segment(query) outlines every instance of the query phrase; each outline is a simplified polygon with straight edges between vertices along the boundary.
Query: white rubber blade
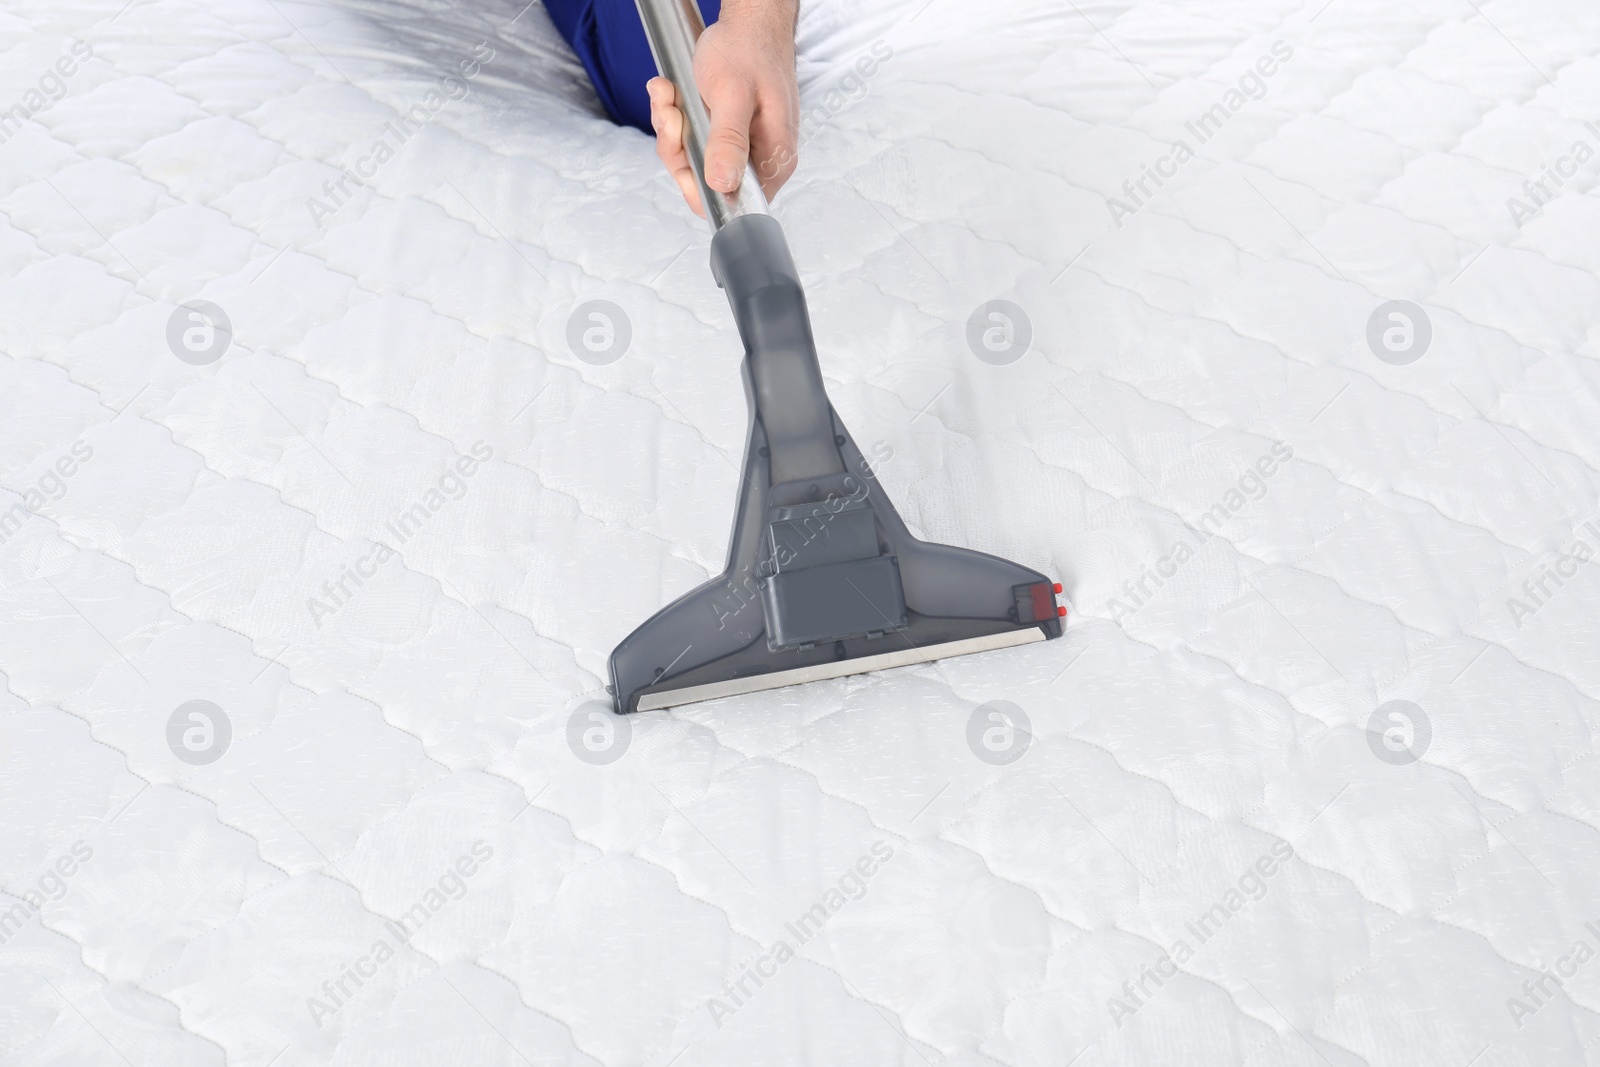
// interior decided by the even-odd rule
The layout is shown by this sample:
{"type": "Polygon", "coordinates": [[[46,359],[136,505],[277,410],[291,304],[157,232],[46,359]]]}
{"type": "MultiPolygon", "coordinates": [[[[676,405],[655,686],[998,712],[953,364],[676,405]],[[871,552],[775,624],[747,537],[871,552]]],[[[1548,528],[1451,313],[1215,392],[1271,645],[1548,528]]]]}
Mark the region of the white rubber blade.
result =
{"type": "Polygon", "coordinates": [[[643,694],[638,701],[638,711],[650,711],[726,697],[780,688],[800,684],[1026,644],[1046,640],[1043,631],[1035,626],[1030,628],[915,648],[908,648],[871,656],[819,664],[747,677],[643,694]]]}

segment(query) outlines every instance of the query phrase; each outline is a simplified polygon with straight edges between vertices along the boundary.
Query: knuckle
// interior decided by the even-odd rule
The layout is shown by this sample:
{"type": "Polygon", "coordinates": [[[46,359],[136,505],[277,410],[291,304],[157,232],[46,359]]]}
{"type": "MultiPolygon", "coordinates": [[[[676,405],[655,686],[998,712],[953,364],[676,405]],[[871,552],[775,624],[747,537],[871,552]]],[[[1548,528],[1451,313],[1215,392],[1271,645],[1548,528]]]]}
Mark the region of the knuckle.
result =
{"type": "Polygon", "coordinates": [[[715,130],[709,138],[709,150],[718,151],[722,153],[745,155],[749,145],[748,137],[734,126],[722,126],[715,130]]]}

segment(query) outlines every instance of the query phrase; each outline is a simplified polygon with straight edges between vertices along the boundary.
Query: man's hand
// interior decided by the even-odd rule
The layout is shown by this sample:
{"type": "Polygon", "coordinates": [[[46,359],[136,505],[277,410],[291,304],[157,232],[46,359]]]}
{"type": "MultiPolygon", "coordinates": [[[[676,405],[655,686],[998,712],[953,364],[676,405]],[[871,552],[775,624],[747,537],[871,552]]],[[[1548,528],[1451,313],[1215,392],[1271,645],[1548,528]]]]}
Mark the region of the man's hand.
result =
{"type": "MultiPolygon", "coordinates": [[[[753,164],[767,198],[771,198],[791,175],[797,163],[798,115],[799,110],[794,47],[797,0],[724,0],[719,19],[701,35],[694,56],[695,79],[712,124],[705,159],[705,178],[712,189],[730,193],[740,186],[747,161],[753,164]]],[[[684,144],[685,120],[672,82],[657,76],[647,84],[658,155],[677,181],[687,203],[703,218],[705,213],[684,144]]]]}

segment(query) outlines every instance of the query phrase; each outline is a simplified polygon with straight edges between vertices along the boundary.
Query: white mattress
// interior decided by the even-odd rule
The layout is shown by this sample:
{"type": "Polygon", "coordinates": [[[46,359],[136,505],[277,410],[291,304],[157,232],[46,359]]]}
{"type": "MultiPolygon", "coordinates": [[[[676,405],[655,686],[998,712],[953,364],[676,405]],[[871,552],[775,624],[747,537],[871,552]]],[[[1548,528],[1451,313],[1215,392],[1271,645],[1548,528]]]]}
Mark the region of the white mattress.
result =
{"type": "Polygon", "coordinates": [[[736,334],[706,265],[708,241],[639,134],[610,127],[538,4],[417,0],[15,0],[0,15],[0,102],[28,119],[0,147],[0,515],[15,515],[0,553],[0,1064],[666,1065],[1577,1064],[1600,1060],[1600,762],[1599,568],[1600,400],[1600,159],[1574,160],[1574,143],[1600,144],[1599,15],[1591,2],[1308,0],[807,4],[800,28],[804,100],[819,115],[777,209],[805,278],[831,396],[858,439],[893,449],[881,477],[921,535],[1011,557],[1063,580],[1072,613],[1064,640],[635,717],[625,755],[604,766],[576,758],[568,727],[601,692],[608,650],[656,608],[721,569],[745,431],[736,334]],[[613,364],[579,361],[565,341],[572,309],[597,298],[625,309],[633,342],[613,364]],[[992,298],[1026,310],[1031,350],[1002,366],[968,350],[968,316],[992,298]],[[222,307],[233,343],[212,363],[176,359],[166,329],[183,301],[222,307]],[[1380,361],[1367,322],[1390,299],[1422,307],[1432,343],[1414,363],[1380,361]],[[214,763],[180,761],[167,724],[191,700],[220,708],[232,740],[214,763]],[[967,731],[1002,699],[1026,712],[1033,743],[1011,764],[978,759],[967,731]],[[324,190],[418,104],[422,127],[335,205],[324,190]],[[1370,740],[1375,711],[1409,700],[1417,761],[1370,740]],[[481,41],[493,52],[458,101],[426,96],[481,41]],[[1292,55],[1235,102],[1227,94],[1279,41],[1292,55]],[[1510,206],[1547,167],[1571,172],[1544,205],[1510,206]],[[1123,186],[1158,165],[1172,176],[1133,203],[1123,186]],[[1221,103],[1220,133],[1201,144],[1186,125],[1221,103]],[[859,81],[847,75],[877,42],[892,55],[859,81]],[[402,540],[390,524],[422,504],[421,528],[402,540]]]}

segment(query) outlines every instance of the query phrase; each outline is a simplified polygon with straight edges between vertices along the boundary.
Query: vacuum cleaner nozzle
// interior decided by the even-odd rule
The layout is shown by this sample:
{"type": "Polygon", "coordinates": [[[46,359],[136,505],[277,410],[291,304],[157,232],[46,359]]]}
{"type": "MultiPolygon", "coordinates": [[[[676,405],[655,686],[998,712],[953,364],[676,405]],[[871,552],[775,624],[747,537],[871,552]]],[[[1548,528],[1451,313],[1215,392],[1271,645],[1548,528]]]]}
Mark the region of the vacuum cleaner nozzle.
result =
{"type": "Polygon", "coordinates": [[[726,571],[658,612],[617,646],[610,660],[611,687],[619,713],[654,709],[1059,637],[1062,631],[1059,585],[1026,567],[987,554],[919,540],[911,535],[826,396],[801,285],[779,224],[770,215],[755,213],[730,218],[712,239],[713,272],[727,293],[747,352],[742,369],[751,417],[726,571]]]}
{"type": "Polygon", "coordinates": [[[1059,637],[1065,610],[1055,603],[1061,588],[1035,571],[987,554],[921,541],[910,534],[826,396],[800,281],[779,223],[768,214],[758,177],[748,163],[742,184],[731,194],[712,190],[704,180],[704,155],[711,124],[693,76],[693,52],[703,25],[695,0],[635,0],[658,68],[675,86],[687,154],[713,235],[711,254],[714,276],[727,293],[745,349],[743,376],[751,417],[726,571],[661,610],[619,644],[610,659],[610,687],[619,713],[642,711],[1059,637]]]}

